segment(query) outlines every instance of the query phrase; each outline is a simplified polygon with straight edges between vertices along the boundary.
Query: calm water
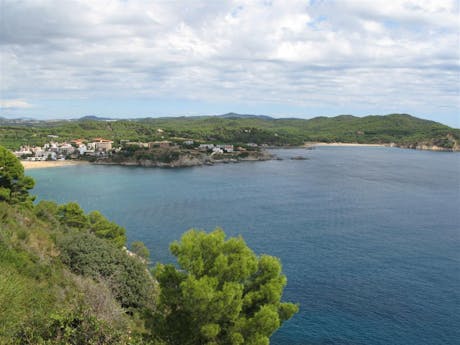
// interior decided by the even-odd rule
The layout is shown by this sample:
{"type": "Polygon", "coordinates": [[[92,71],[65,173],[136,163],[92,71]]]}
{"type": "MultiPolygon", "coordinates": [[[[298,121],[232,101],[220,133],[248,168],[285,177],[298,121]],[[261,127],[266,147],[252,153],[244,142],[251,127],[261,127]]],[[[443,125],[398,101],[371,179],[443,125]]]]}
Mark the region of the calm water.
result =
{"type": "Polygon", "coordinates": [[[242,234],[251,248],[258,253],[266,253],[280,257],[288,280],[284,299],[300,303],[301,311],[272,337],[272,345],[324,344],[415,345],[458,344],[460,337],[460,154],[426,152],[384,148],[352,148],[322,147],[315,150],[283,150],[275,151],[286,160],[172,170],[98,166],[81,166],[27,171],[38,181],[34,192],[41,198],[56,200],[60,202],[77,201],[87,210],[99,209],[107,216],[127,228],[129,241],[142,240],[150,248],[153,261],[169,262],[173,260],[168,251],[168,244],[191,227],[210,230],[220,225],[230,235],[242,234]],[[300,154],[311,159],[302,161],[287,159],[300,154]]]}

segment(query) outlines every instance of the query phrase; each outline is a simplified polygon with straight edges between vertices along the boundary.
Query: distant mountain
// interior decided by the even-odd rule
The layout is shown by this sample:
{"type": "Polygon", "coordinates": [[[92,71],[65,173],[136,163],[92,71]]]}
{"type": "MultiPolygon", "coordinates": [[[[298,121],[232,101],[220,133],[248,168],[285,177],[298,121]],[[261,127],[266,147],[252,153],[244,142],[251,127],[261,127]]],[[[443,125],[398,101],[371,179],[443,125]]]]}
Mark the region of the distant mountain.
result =
{"type": "Polygon", "coordinates": [[[33,124],[40,122],[40,120],[37,120],[33,118],[26,117],[22,117],[10,119],[11,118],[0,117],[0,124],[7,125],[24,124],[22,125],[33,124]]]}
{"type": "Polygon", "coordinates": [[[78,119],[75,120],[80,121],[85,121],[89,120],[94,121],[108,121],[113,120],[115,119],[105,117],[101,117],[94,115],[86,115],[88,116],[84,116],[78,119]]]}
{"type": "Polygon", "coordinates": [[[266,120],[274,120],[274,118],[266,115],[262,115],[244,114],[240,114],[232,112],[224,114],[220,115],[216,115],[217,117],[226,118],[242,119],[245,118],[259,119],[266,120]]]}

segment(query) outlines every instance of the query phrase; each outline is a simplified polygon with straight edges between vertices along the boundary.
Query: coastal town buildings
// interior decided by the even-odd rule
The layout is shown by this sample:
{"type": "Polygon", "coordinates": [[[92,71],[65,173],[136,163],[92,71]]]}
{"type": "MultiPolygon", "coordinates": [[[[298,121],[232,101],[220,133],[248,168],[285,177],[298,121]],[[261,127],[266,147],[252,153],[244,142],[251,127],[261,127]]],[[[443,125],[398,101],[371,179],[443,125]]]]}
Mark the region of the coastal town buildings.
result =
{"type": "MultiPolygon", "coordinates": [[[[61,142],[51,141],[41,146],[33,146],[27,145],[21,146],[19,150],[13,152],[15,156],[19,158],[33,161],[56,160],[64,160],[70,158],[78,158],[78,156],[90,156],[105,157],[112,148],[113,141],[102,138],[96,138],[92,140],[78,139],[71,140],[70,142],[61,142]]],[[[55,139],[58,136],[50,135],[51,138],[55,139]]]]}
{"type": "MultiPolygon", "coordinates": [[[[147,142],[137,142],[126,140],[120,140],[120,147],[113,148],[113,140],[105,139],[100,137],[88,140],[80,138],[62,142],[55,142],[56,136],[51,135],[52,140],[42,146],[23,145],[19,150],[13,152],[17,157],[24,160],[38,161],[53,160],[79,159],[85,157],[94,157],[98,159],[108,158],[111,155],[131,147],[150,150],[161,149],[165,150],[172,149],[177,149],[182,145],[189,146],[191,150],[196,143],[192,140],[184,140],[180,137],[180,141],[171,141],[167,140],[147,142]]],[[[198,151],[206,152],[214,154],[232,153],[235,151],[246,151],[246,149],[240,147],[234,148],[234,145],[228,144],[222,144],[202,143],[197,146],[198,151]]]]}
{"type": "Polygon", "coordinates": [[[96,151],[108,151],[112,149],[112,147],[113,141],[101,138],[96,138],[92,141],[94,142],[96,151]]]}
{"type": "Polygon", "coordinates": [[[218,145],[210,144],[200,144],[198,148],[200,150],[205,151],[210,150],[214,152],[222,151],[222,153],[230,153],[234,152],[234,145],[224,144],[216,144],[218,145]]]}

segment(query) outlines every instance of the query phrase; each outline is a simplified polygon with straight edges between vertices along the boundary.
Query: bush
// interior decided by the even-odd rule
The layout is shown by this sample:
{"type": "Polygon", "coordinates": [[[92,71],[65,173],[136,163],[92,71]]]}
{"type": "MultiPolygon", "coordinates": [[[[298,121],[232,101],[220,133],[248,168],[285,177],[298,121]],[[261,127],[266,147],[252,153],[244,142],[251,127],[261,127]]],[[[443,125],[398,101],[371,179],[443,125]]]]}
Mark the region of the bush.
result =
{"type": "Polygon", "coordinates": [[[75,273],[86,276],[107,281],[113,294],[123,307],[130,308],[134,308],[151,307],[155,293],[153,281],[144,264],[137,258],[128,256],[125,252],[115,247],[106,241],[98,238],[92,234],[86,233],[71,233],[64,237],[58,244],[61,250],[61,257],[63,262],[75,273]]]}

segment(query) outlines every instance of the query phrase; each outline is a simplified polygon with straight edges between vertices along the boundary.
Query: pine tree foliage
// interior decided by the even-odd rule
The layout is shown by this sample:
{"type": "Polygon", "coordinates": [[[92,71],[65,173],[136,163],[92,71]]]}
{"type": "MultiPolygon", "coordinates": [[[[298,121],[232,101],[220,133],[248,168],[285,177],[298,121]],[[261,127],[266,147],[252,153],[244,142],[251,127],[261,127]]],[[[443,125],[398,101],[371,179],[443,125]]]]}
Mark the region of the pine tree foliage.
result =
{"type": "Polygon", "coordinates": [[[177,258],[180,270],[172,265],[158,265],[155,273],[161,289],[156,328],[160,339],[168,344],[187,345],[197,344],[248,345],[262,345],[269,344],[269,338],[281,325],[298,311],[298,307],[291,303],[281,302],[282,293],[287,278],[282,274],[280,260],[269,255],[256,256],[241,237],[227,239],[225,234],[220,228],[208,234],[202,231],[192,230],[184,234],[180,242],[174,242],[171,246],[171,251],[177,258]]]}

